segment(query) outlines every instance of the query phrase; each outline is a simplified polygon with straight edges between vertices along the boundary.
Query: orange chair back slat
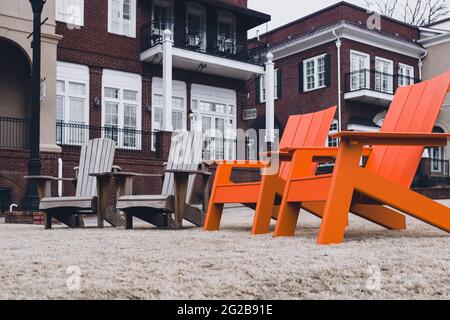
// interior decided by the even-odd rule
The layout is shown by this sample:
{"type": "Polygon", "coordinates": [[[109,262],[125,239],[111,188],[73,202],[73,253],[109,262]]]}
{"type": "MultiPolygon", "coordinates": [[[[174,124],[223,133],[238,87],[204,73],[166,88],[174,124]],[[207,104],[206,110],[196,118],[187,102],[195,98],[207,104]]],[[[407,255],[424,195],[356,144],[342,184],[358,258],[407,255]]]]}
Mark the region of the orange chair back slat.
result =
{"type": "MultiPolygon", "coordinates": [[[[415,85],[399,88],[396,93],[393,101],[386,116],[384,123],[380,131],[385,132],[431,133],[436,121],[450,85],[450,71],[442,75],[430,80],[415,85]]],[[[367,169],[393,182],[397,183],[406,187],[410,187],[415,175],[425,147],[405,146],[375,146],[366,166],[367,169]]]]}
{"type": "MultiPolygon", "coordinates": [[[[288,147],[295,147],[316,146],[323,147],[329,133],[330,127],[336,111],[336,106],[335,106],[319,112],[301,115],[290,116],[286,125],[283,136],[280,142],[280,149],[288,147]]],[[[280,178],[287,179],[290,167],[290,162],[282,162],[280,169],[280,178]]],[[[311,170],[313,175],[318,165],[313,163],[311,170]]]]}

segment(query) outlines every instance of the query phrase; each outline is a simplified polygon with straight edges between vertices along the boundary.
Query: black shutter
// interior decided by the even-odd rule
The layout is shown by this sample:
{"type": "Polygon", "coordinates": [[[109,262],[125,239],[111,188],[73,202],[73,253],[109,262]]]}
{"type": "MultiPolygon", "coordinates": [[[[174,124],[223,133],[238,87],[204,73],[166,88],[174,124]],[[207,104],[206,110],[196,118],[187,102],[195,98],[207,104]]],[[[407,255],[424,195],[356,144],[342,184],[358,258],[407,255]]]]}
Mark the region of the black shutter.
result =
{"type": "Polygon", "coordinates": [[[331,58],[330,54],[326,54],[325,57],[325,84],[328,88],[331,84],[331,58]]]}
{"type": "Polygon", "coordinates": [[[304,70],[303,61],[300,61],[299,65],[298,66],[299,87],[299,91],[300,93],[304,92],[304,81],[303,83],[304,74],[303,76],[304,70]]]}
{"type": "Polygon", "coordinates": [[[282,73],[281,69],[278,69],[277,72],[277,93],[276,93],[278,98],[281,98],[282,96],[282,73]]]}
{"type": "Polygon", "coordinates": [[[257,105],[261,103],[260,87],[261,77],[262,76],[257,76],[255,82],[256,80],[255,90],[256,88],[255,95],[256,99],[256,103],[257,105]]]}

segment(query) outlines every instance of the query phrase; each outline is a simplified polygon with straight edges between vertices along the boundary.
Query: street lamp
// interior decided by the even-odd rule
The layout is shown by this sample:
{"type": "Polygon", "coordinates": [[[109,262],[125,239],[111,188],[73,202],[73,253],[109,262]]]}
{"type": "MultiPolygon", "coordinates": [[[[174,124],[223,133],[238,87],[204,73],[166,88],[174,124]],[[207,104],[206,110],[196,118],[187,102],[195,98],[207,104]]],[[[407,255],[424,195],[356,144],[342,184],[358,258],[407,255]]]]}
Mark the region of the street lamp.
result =
{"type": "MultiPolygon", "coordinates": [[[[40,141],[40,104],[41,82],[41,16],[46,0],[29,0],[31,4],[33,13],[33,36],[32,47],[33,51],[32,72],[32,94],[31,103],[30,136],[29,143],[30,141],[30,151],[28,165],[28,175],[33,176],[41,175],[41,167],[39,147],[40,141]]],[[[37,190],[37,184],[35,180],[28,180],[24,197],[21,203],[22,209],[25,211],[31,211],[39,209],[39,198],[37,190]]]]}

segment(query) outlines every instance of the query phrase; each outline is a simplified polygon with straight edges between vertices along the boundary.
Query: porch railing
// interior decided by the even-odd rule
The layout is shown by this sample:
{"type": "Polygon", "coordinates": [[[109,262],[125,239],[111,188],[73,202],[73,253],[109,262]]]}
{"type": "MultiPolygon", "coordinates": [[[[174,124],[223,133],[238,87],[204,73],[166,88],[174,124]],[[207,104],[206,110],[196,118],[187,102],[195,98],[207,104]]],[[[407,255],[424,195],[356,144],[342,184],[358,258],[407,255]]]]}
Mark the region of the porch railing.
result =
{"type": "Polygon", "coordinates": [[[118,149],[137,154],[146,155],[159,152],[158,148],[159,148],[157,132],[136,130],[130,128],[102,127],[80,124],[57,122],[56,127],[56,136],[57,144],[63,146],[79,146],[91,139],[103,137],[116,141],[118,149]]]}
{"type": "Polygon", "coordinates": [[[29,149],[29,119],[24,119],[5,117],[0,117],[0,148],[25,149],[29,149]]]}
{"type": "Polygon", "coordinates": [[[236,36],[220,32],[216,29],[212,28],[208,28],[184,22],[172,20],[167,20],[159,21],[155,20],[141,28],[141,49],[144,51],[162,43],[163,39],[163,33],[165,29],[171,29],[174,33],[174,46],[189,50],[195,51],[249,63],[260,65],[264,63],[265,56],[268,48],[264,45],[247,50],[246,42],[241,43],[236,36]]]}
{"type": "Polygon", "coordinates": [[[414,84],[420,82],[419,79],[398,74],[393,74],[385,73],[373,70],[365,69],[354,71],[346,74],[345,79],[345,92],[352,92],[360,90],[369,90],[382,93],[390,94],[394,94],[397,88],[402,85],[407,85],[414,84]]]}

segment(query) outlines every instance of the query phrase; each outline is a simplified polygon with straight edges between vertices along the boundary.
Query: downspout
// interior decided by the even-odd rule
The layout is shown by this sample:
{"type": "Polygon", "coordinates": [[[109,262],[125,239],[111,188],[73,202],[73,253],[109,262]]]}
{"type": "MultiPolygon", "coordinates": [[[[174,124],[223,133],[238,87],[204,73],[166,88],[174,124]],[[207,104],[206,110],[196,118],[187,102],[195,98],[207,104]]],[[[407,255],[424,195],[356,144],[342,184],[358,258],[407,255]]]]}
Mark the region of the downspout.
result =
{"type": "Polygon", "coordinates": [[[341,47],[342,43],[341,38],[337,35],[336,30],[333,30],[333,34],[336,38],[337,55],[338,83],[338,132],[342,132],[342,105],[341,100],[342,102],[341,77],[341,47]]]}
{"type": "Polygon", "coordinates": [[[426,50],[426,51],[419,59],[418,65],[419,69],[419,78],[422,82],[423,79],[422,72],[423,63],[423,59],[425,59],[426,58],[428,54],[428,50],[426,50]]]}

